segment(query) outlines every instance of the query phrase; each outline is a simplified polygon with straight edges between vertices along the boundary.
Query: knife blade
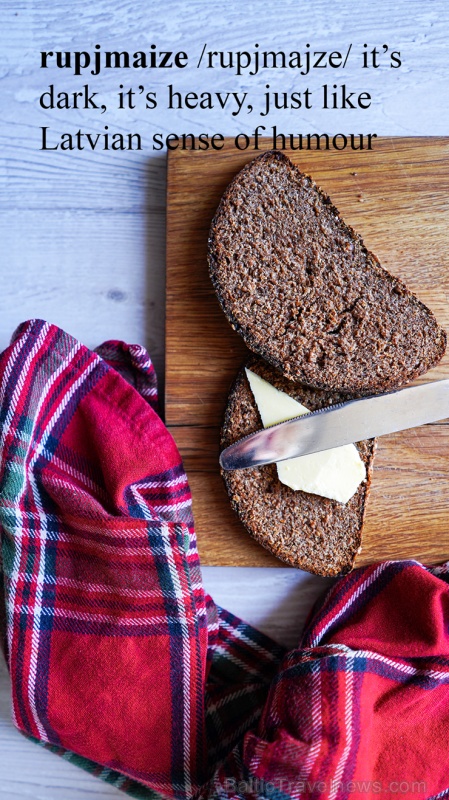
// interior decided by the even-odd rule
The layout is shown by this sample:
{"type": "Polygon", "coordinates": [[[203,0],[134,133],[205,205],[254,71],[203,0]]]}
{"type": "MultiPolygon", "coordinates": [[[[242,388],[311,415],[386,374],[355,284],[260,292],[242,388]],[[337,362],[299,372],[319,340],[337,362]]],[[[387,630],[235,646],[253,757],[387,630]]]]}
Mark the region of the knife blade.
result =
{"type": "Polygon", "coordinates": [[[321,451],[419,426],[449,417],[449,378],[387,393],[349,401],[305,414],[251,434],[229,446],[220,455],[220,464],[224,471],[259,466],[321,451]]]}

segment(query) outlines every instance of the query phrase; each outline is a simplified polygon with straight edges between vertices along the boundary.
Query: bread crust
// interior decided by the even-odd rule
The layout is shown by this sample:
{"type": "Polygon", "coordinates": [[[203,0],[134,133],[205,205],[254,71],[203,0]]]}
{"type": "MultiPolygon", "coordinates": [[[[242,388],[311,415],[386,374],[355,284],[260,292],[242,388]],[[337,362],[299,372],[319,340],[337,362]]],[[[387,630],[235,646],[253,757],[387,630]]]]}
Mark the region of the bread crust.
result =
{"type": "MultiPolygon", "coordinates": [[[[286,564],[323,576],[334,576],[344,574],[351,570],[360,547],[363,524],[370,487],[376,439],[358,442],[357,447],[366,468],[366,478],[350,501],[346,504],[300,491],[294,491],[279,481],[275,464],[242,470],[221,472],[232,507],[252,537],[286,564]]],[[[228,399],[221,436],[221,447],[226,447],[243,437],[260,429],[262,424],[243,366],[235,380],[228,399]]],[[[336,392],[330,393],[292,383],[260,358],[254,356],[245,365],[280,390],[286,392],[312,410],[335,404],[355,397],[336,392]]]]}
{"type": "Polygon", "coordinates": [[[327,195],[281,152],[269,151],[253,160],[240,171],[225,191],[211,225],[208,246],[209,272],[220,304],[230,324],[243,338],[250,349],[264,358],[287,378],[319,389],[353,391],[365,394],[386,391],[407,383],[439,362],[446,349],[446,333],[438,324],[433,314],[400,280],[383,269],[377,257],[366,248],[360,236],[345,223],[327,195]]]}

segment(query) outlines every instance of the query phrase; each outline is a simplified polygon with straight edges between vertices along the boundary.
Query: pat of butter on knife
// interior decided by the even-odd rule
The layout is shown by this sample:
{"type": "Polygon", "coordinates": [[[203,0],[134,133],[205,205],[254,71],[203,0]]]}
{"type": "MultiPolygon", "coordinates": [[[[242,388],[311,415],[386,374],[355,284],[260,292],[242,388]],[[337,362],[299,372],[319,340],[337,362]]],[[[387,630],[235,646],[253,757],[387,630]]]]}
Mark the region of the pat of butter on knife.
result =
{"type": "MultiPolygon", "coordinates": [[[[340,447],[287,460],[277,463],[278,480],[296,491],[300,490],[345,503],[354,495],[362,481],[366,478],[366,469],[357,449],[353,443],[340,447]]],[[[308,409],[286,393],[280,391],[250,370],[245,369],[249,384],[259,411],[264,429],[271,426],[308,413],[308,409]]]]}

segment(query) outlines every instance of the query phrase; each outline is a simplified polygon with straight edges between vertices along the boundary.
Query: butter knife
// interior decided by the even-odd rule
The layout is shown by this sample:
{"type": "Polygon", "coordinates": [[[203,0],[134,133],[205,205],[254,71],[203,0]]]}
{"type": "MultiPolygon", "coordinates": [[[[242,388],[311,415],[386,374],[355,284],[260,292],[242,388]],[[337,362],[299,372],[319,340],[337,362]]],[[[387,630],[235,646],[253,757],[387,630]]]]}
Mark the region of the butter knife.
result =
{"type": "Polygon", "coordinates": [[[308,413],[264,429],[245,437],[223,450],[220,456],[220,464],[223,469],[230,470],[259,466],[329,449],[371,438],[419,426],[449,417],[449,378],[374,396],[353,400],[308,413]]]}

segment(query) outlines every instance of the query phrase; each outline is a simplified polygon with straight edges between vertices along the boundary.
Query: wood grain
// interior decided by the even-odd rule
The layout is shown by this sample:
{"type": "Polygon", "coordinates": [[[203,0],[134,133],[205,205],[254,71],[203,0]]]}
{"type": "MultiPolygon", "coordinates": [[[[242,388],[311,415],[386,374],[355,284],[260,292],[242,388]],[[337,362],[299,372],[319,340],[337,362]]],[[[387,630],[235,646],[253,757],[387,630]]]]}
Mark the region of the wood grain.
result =
{"type": "MultiPolygon", "coordinates": [[[[229,143],[221,153],[177,152],[169,154],[167,196],[166,420],[181,450],[191,482],[200,553],[203,564],[282,566],[280,562],[254,543],[231,511],[218,471],[218,434],[229,387],[248,350],[229,326],[219,306],[209,280],[207,268],[207,237],[211,219],[222,193],[234,174],[256,154],[237,152],[229,143]]],[[[441,325],[449,329],[449,260],[445,238],[449,223],[449,139],[445,138],[379,138],[373,151],[289,152],[290,157],[328,192],[348,223],[361,233],[367,246],[378,255],[383,265],[399,277],[432,309],[441,325]]],[[[385,558],[419,558],[429,563],[449,557],[449,527],[446,522],[445,498],[449,495],[449,430],[447,424],[437,424],[383,438],[379,444],[364,531],[363,548],[358,564],[385,558]]],[[[417,382],[449,376],[449,353],[438,366],[417,382]]]]}

